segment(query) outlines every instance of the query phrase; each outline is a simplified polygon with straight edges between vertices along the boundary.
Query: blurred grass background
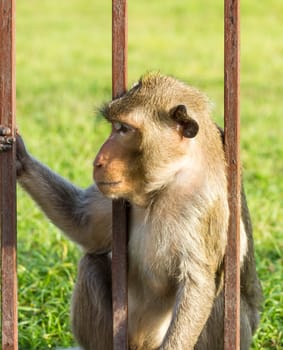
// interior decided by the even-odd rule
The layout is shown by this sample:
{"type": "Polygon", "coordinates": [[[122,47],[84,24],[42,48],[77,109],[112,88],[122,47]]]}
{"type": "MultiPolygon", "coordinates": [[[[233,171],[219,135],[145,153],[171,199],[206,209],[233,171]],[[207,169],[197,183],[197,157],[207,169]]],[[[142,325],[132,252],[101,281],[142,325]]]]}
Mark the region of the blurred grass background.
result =
{"type": "MultiPolygon", "coordinates": [[[[111,2],[94,0],[30,0],[17,2],[17,124],[31,153],[65,177],[83,187],[87,187],[92,181],[92,160],[108,131],[108,126],[99,118],[95,118],[95,109],[111,98],[111,2]]],[[[265,297],[260,327],[255,337],[253,349],[283,349],[283,266],[282,262],[283,142],[282,96],[283,92],[283,42],[282,38],[283,4],[281,0],[260,1],[250,0],[241,4],[241,97],[241,136],[242,158],[245,175],[245,184],[254,226],[255,245],[258,270],[262,283],[265,297]]],[[[223,113],[223,1],[145,0],[140,2],[129,1],[129,86],[147,71],[158,70],[165,74],[173,75],[205,91],[215,103],[215,119],[222,125],[223,113]]],[[[70,346],[74,342],[70,331],[69,312],[71,293],[76,275],[77,262],[81,254],[77,247],[64,238],[60,232],[46,220],[28,196],[18,189],[18,237],[19,301],[19,350],[43,350],[70,346]]]]}

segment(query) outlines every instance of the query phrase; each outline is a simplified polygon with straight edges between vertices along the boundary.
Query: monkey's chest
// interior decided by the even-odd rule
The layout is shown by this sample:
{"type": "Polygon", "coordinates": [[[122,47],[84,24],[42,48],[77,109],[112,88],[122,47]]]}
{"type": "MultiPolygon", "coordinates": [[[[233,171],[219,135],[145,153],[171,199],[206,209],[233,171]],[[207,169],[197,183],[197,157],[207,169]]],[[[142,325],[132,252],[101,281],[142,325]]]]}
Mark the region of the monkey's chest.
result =
{"type": "Polygon", "coordinates": [[[165,265],[161,262],[156,261],[156,256],[154,256],[154,250],[151,245],[151,249],[143,240],[139,245],[134,245],[130,240],[129,245],[128,301],[129,311],[129,343],[138,349],[156,349],[161,345],[162,341],[165,336],[171,321],[175,298],[175,289],[169,275],[165,265]]]}
{"type": "Polygon", "coordinates": [[[131,233],[128,247],[129,265],[129,287],[139,285],[139,288],[151,290],[152,293],[160,296],[168,293],[168,288],[170,288],[172,283],[170,273],[172,263],[170,253],[162,246],[162,242],[156,241],[146,225],[141,226],[131,233]]]}
{"type": "Polygon", "coordinates": [[[167,251],[167,247],[162,240],[155,235],[150,224],[144,218],[143,212],[139,211],[134,213],[131,223],[128,250],[129,261],[128,282],[129,324],[129,337],[130,343],[140,349],[155,349],[160,346],[170,324],[176,295],[176,288],[170,270],[172,266],[172,255],[167,251]]]}

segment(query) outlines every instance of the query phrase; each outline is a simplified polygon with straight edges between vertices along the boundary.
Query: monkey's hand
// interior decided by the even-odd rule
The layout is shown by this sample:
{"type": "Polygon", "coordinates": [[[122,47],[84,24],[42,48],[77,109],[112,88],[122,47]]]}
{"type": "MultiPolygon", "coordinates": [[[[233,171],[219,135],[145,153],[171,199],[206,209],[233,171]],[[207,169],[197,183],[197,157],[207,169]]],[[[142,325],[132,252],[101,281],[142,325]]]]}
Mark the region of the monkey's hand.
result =
{"type": "Polygon", "coordinates": [[[17,175],[18,177],[22,175],[25,170],[25,165],[28,159],[30,159],[30,156],[27,151],[23,140],[21,136],[17,133],[16,137],[11,136],[11,132],[10,128],[6,127],[7,126],[0,125],[0,153],[3,152],[7,152],[11,150],[14,143],[16,142],[16,167],[17,175]]]}
{"type": "Polygon", "coordinates": [[[11,132],[10,128],[6,127],[7,126],[0,125],[0,152],[4,152],[8,151],[13,148],[12,147],[13,143],[15,142],[15,138],[11,136],[11,132]]]}

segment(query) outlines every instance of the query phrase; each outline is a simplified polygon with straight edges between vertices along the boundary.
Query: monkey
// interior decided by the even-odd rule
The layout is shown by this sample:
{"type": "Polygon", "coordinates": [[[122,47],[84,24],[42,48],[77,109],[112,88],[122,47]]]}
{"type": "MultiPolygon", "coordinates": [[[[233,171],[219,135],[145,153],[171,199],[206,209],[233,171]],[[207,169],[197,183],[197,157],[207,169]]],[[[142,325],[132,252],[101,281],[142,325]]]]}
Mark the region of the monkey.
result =
{"type": "MultiPolygon", "coordinates": [[[[129,350],[223,350],[224,309],[223,294],[223,264],[227,242],[229,212],[227,186],[227,171],[223,143],[223,133],[212,119],[212,105],[208,97],[197,89],[174,78],[157,73],[147,73],[125,93],[102,106],[101,113],[111,126],[111,132],[93,161],[93,173],[94,183],[86,189],[78,188],[52,171],[33,157],[27,150],[22,137],[17,134],[16,149],[18,182],[40,207],[52,222],[83,249],[72,299],[71,314],[73,334],[82,350],[112,350],[111,248],[112,234],[111,210],[112,202],[120,198],[127,200],[131,206],[129,222],[128,255],[128,335],[129,350]]],[[[255,265],[251,220],[244,192],[242,187],[240,234],[241,291],[240,318],[241,350],[249,350],[253,335],[258,325],[261,299],[261,288],[255,265]]],[[[11,146],[1,137],[2,152],[11,146]]],[[[0,134],[7,135],[1,127],[0,134]]]]}

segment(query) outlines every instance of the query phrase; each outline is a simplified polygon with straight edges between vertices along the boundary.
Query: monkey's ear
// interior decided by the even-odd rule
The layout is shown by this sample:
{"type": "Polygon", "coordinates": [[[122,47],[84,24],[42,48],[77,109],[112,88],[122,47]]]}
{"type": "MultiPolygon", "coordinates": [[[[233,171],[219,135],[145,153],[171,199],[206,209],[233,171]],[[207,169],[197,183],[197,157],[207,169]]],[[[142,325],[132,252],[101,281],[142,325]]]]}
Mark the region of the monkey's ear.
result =
{"type": "Polygon", "coordinates": [[[199,126],[196,120],[195,120],[188,115],[187,110],[185,105],[178,105],[178,106],[172,109],[170,113],[172,119],[176,121],[179,125],[181,125],[183,132],[183,136],[187,138],[194,138],[197,134],[199,130],[199,126]]]}

